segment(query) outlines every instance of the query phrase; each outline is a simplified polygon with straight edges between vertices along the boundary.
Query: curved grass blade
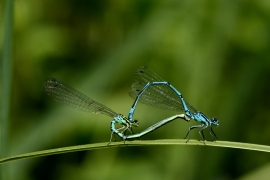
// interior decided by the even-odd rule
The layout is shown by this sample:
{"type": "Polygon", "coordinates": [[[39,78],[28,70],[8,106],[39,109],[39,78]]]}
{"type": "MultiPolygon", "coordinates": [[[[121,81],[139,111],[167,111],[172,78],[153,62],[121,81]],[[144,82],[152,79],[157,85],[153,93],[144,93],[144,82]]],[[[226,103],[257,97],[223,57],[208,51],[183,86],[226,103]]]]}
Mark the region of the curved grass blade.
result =
{"type": "Polygon", "coordinates": [[[143,146],[164,145],[183,145],[188,146],[192,145],[209,146],[223,147],[249,150],[265,152],[270,152],[270,146],[264,145],[255,144],[243,143],[236,142],[222,141],[208,142],[207,140],[204,144],[200,141],[196,140],[191,140],[187,144],[185,139],[166,139],[162,140],[148,140],[142,141],[138,140],[132,141],[126,141],[125,144],[122,142],[112,142],[109,147],[107,142],[83,145],[66,147],[47,150],[40,151],[29,153],[14,156],[0,159],[0,164],[8,163],[14,161],[31,158],[44,156],[58,154],[88,150],[101,149],[113,147],[139,146],[143,146]]]}

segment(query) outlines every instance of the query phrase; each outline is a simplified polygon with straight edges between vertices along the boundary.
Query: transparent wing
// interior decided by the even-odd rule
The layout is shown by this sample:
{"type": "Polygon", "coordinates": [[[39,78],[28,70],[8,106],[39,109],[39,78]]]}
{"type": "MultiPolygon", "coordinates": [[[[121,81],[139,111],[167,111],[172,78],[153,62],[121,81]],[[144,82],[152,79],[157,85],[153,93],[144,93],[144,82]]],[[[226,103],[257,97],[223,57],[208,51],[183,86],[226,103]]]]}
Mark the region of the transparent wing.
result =
{"type": "MultiPolygon", "coordinates": [[[[175,111],[183,111],[183,106],[182,102],[176,92],[171,88],[167,85],[150,85],[141,96],[139,100],[139,102],[152,106],[163,109],[175,111]]],[[[134,77],[136,82],[132,84],[132,89],[129,93],[130,96],[135,99],[140,91],[143,89],[148,82],[166,82],[162,78],[153,71],[147,67],[146,66],[142,66],[134,73],[134,77]]],[[[191,106],[191,105],[186,102],[185,102],[187,106],[191,112],[196,112],[197,110],[191,106]]]]}
{"type": "MultiPolygon", "coordinates": [[[[174,92],[169,88],[168,90],[168,86],[164,85],[152,85],[147,88],[141,96],[139,100],[139,102],[153,106],[159,108],[168,110],[179,111],[183,109],[180,99],[175,92],[174,92]],[[152,88],[155,86],[163,86],[163,90],[164,89],[166,88],[167,92],[165,91],[159,91],[159,89],[152,88]]],[[[145,85],[139,82],[137,82],[132,85],[132,91],[128,92],[131,97],[135,99],[136,98],[138,94],[145,85]]]]}
{"type": "Polygon", "coordinates": [[[93,113],[98,114],[104,114],[111,117],[114,117],[118,114],[114,112],[114,111],[107,107],[91,99],[85,95],[65,84],[60,82],[53,78],[47,80],[44,84],[46,93],[57,101],[61,102],[69,106],[70,107],[74,108],[93,113]]]}
{"type": "Polygon", "coordinates": [[[197,110],[187,102],[185,100],[185,104],[186,102],[187,107],[191,113],[199,112],[197,110]]]}

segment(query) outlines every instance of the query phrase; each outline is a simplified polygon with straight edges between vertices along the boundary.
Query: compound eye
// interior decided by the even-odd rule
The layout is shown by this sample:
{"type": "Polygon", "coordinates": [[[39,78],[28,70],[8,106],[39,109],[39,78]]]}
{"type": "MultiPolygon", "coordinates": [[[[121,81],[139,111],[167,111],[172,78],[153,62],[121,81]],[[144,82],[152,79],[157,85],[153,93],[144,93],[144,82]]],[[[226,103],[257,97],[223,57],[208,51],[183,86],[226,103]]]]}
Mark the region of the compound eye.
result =
{"type": "Polygon", "coordinates": [[[215,123],[219,121],[218,120],[217,118],[213,118],[213,120],[211,120],[215,123]]]}

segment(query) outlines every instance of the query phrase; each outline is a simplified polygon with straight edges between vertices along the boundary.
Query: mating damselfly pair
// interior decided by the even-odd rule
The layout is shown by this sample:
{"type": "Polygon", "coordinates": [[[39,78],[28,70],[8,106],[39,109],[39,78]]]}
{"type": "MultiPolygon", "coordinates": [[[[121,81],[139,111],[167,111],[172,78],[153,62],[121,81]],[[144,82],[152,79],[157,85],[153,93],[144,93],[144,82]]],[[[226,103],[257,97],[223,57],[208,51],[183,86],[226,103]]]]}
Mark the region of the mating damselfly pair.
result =
{"type": "Polygon", "coordinates": [[[188,102],[186,102],[181,93],[176,88],[166,81],[164,80],[152,70],[146,66],[142,66],[133,74],[136,82],[132,84],[132,89],[129,94],[135,100],[129,112],[128,117],[117,113],[105,106],[93,100],[69,86],[53,78],[49,79],[44,83],[46,92],[54,99],[71,107],[96,114],[103,114],[113,118],[110,127],[112,131],[110,141],[112,140],[112,135],[116,134],[124,140],[127,140],[141,137],[174,120],[180,118],[186,121],[194,120],[202,124],[189,127],[186,137],[188,142],[190,138],[190,131],[196,128],[200,128],[199,133],[203,141],[205,141],[203,130],[209,127],[209,133],[215,141],[217,137],[212,129],[212,125],[218,126],[220,122],[215,118],[209,118],[201,112],[192,107],[188,102]],[[138,121],[133,119],[134,112],[138,102],[140,102],[159,108],[176,111],[181,111],[185,114],[178,114],[160,121],[139,133],[134,133],[131,127],[138,127],[139,125],[138,121]],[[120,124],[121,128],[116,128],[115,124],[120,124]],[[131,134],[126,134],[127,129],[131,134]]]}

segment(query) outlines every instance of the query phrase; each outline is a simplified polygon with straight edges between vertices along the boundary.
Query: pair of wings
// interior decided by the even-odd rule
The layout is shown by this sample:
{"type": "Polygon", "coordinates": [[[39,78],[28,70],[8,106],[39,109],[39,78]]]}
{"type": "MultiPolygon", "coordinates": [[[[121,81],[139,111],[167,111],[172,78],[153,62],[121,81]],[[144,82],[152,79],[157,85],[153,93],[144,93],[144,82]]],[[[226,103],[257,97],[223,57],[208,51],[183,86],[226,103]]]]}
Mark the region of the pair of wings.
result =
{"type": "MultiPolygon", "coordinates": [[[[139,102],[152,106],[163,109],[175,111],[182,111],[184,110],[182,102],[180,98],[176,92],[168,85],[163,84],[165,85],[151,85],[144,91],[139,99],[139,102]]],[[[129,93],[130,96],[135,99],[140,91],[143,89],[148,82],[167,82],[164,80],[152,70],[146,66],[141,66],[143,67],[138,68],[136,72],[134,74],[134,78],[136,82],[132,84],[132,89],[129,93]]],[[[187,107],[191,113],[197,112],[197,110],[191,106],[191,105],[186,102],[185,103],[187,107]]]]}
{"type": "MultiPolygon", "coordinates": [[[[69,86],[53,78],[52,78],[44,82],[45,90],[51,97],[57,101],[61,102],[73,108],[79,109],[85,111],[97,114],[104,114],[111,117],[116,117],[117,113],[105,106],[95,101],[83,94],[69,86]]],[[[170,86],[166,85],[150,85],[143,93],[139,99],[139,102],[152,106],[163,109],[175,111],[183,111],[183,106],[182,102],[177,94],[170,86]]],[[[138,68],[134,75],[136,82],[132,84],[132,91],[129,93],[132,98],[136,99],[137,95],[145,86],[149,82],[166,82],[153,71],[145,66],[141,66],[143,67],[138,68]]],[[[197,112],[198,111],[185,101],[187,107],[191,113],[197,112]]]]}

